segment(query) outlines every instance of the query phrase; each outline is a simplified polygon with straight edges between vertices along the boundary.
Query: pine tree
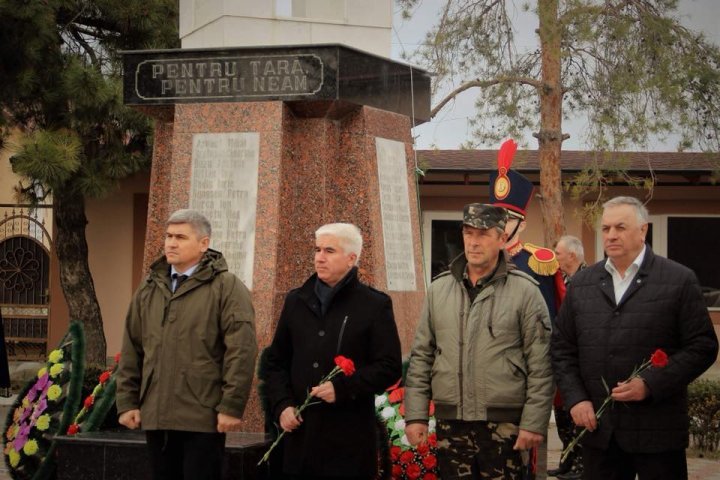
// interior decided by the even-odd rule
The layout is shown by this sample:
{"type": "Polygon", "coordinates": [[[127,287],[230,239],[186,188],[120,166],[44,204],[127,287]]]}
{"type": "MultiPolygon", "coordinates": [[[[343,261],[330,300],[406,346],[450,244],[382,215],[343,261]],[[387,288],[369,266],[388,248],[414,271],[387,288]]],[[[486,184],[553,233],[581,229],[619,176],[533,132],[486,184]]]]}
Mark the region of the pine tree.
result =
{"type": "MultiPolygon", "coordinates": [[[[704,151],[720,166],[720,48],[683,26],[677,11],[678,0],[539,0],[523,6],[538,19],[539,48],[525,52],[515,41],[512,9],[516,3],[505,0],[445,0],[437,23],[426,36],[426,41],[414,58],[437,74],[436,91],[450,91],[432,109],[433,116],[464,91],[478,90],[474,137],[478,143],[495,146],[506,137],[524,138],[525,131],[532,129],[538,142],[540,165],[540,194],[546,245],[553,245],[564,231],[560,160],[562,142],[569,137],[562,132],[562,121],[572,116],[588,120],[587,147],[599,153],[597,161],[578,176],[573,189],[576,193],[594,189],[600,195],[612,176],[625,175],[615,161],[611,175],[602,173],[610,153],[632,148],[646,148],[654,138],[675,134],[681,137],[677,150],[695,148],[704,151]]],[[[408,17],[419,0],[398,0],[408,17]]]]}
{"type": "Polygon", "coordinates": [[[59,261],[61,286],[68,304],[71,319],[83,323],[87,339],[87,359],[90,364],[105,365],[106,345],[101,314],[89,268],[86,235],[85,198],[102,196],[115,187],[120,179],[148,167],[150,160],[152,127],[147,117],[122,105],[122,74],[119,50],[178,47],[176,0],[0,0],[0,124],[6,134],[12,127],[24,133],[11,160],[14,171],[25,179],[18,190],[24,198],[37,202],[51,196],[56,224],[55,253],[59,261]]]}

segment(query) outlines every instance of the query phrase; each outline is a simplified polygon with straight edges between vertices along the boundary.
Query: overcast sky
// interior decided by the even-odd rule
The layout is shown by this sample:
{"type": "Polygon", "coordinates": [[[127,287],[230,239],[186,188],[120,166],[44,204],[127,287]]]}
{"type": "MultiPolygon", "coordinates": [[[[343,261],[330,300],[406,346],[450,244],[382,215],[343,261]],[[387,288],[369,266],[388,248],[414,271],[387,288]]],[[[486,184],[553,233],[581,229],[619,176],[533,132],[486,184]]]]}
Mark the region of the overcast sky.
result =
{"type": "MultiPolygon", "coordinates": [[[[449,103],[432,121],[415,128],[412,133],[416,138],[416,147],[420,149],[436,148],[445,149],[455,149],[470,137],[471,131],[468,121],[474,114],[474,105],[475,93],[468,91],[458,97],[454,103],[449,103]]],[[[410,54],[423,40],[425,34],[436,22],[441,6],[445,4],[445,0],[420,0],[419,6],[410,20],[403,20],[400,14],[400,9],[396,5],[393,25],[392,56],[399,59],[403,51],[410,54]]],[[[679,8],[683,23],[691,29],[702,31],[709,40],[720,45],[720,0],[679,0],[679,8]]],[[[520,8],[524,1],[517,1],[513,17],[518,50],[535,48],[537,40],[534,31],[537,27],[537,19],[534,15],[523,13],[520,8]]],[[[582,132],[585,126],[584,121],[564,121],[563,130],[572,136],[562,144],[565,150],[585,150],[582,140],[582,132]]],[[[672,140],[656,144],[653,150],[674,151],[676,142],[672,140]]],[[[529,148],[537,148],[537,144],[529,131],[526,139],[529,148]]],[[[439,98],[434,98],[432,104],[436,103],[439,98]]]]}

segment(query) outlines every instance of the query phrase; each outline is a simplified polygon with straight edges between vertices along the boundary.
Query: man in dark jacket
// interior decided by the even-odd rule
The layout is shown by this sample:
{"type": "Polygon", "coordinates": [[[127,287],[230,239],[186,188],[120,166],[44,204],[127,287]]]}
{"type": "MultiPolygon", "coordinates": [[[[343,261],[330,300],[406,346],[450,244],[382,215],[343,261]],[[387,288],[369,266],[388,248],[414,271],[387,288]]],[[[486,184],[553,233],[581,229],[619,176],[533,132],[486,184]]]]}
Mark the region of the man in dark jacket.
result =
{"type": "Polygon", "coordinates": [[[359,282],[356,267],[361,253],[362,239],[359,229],[354,224],[328,224],[315,231],[315,273],[301,287],[290,292],[287,296],[272,343],[266,353],[265,387],[274,419],[287,434],[284,438],[283,472],[299,479],[342,478],[375,479],[377,461],[376,446],[374,394],[382,392],[400,378],[402,369],[400,344],[391,301],[387,295],[359,282]],[[352,376],[339,375],[327,382],[318,385],[319,381],[332,370],[337,354],[353,360],[356,370],[352,376]],[[299,418],[296,414],[296,406],[302,404],[309,391],[320,403],[309,406],[299,418]]]}
{"type": "Polygon", "coordinates": [[[208,248],[212,226],[204,216],[193,210],[179,210],[172,214],[168,222],[164,248],[166,254],[151,266],[151,272],[135,293],[127,317],[121,357],[117,375],[117,406],[120,423],[131,429],[142,427],[145,431],[155,479],[217,480],[221,479],[226,432],[239,430],[252,382],[257,351],[253,309],[249,292],[239,279],[229,271],[222,254],[208,248]]]}
{"type": "Polygon", "coordinates": [[[687,466],[684,451],[688,444],[687,385],[712,365],[718,353],[718,341],[705,306],[697,279],[691,270],[670,260],[655,255],[645,241],[648,225],[648,210],[634,197],[617,197],[605,203],[602,219],[602,236],[607,259],[577,273],[573,278],[557,319],[553,334],[551,351],[555,376],[575,424],[592,432],[583,438],[584,479],[603,480],[645,478],[675,480],[687,479],[687,466]],[[628,382],[635,368],[647,360],[656,349],[662,349],[670,358],[665,368],[650,368],[628,382]],[[604,384],[608,384],[614,404],[598,419],[595,413],[608,395],[604,384]]]}

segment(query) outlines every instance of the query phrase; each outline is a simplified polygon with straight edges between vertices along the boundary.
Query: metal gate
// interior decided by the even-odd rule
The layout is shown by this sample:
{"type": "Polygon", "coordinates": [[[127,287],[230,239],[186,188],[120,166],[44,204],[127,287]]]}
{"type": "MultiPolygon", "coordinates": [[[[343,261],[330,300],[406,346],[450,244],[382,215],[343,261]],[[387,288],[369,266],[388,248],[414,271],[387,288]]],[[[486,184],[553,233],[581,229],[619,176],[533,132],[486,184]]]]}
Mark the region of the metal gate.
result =
{"type": "Polygon", "coordinates": [[[6,206],[0,220],[0,307],[2,311],[4,333],[9,358],[16,360],[37,360],[45,357],[47,349],[49,306],[49,253],[51,249],[51,238],[45,226],[45,211],[33,210],[16,206],[6,206]]]}

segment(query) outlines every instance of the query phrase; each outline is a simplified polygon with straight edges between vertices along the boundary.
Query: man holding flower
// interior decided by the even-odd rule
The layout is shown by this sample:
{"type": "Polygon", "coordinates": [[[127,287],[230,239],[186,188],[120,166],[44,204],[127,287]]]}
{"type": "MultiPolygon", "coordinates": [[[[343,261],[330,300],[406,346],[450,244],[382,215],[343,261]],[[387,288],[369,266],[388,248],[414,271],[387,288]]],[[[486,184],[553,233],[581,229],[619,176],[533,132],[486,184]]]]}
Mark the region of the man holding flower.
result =
{"type": "Polygon", "coordinates": [[[269,414],[284,433],[282,471],[294,479],[325,479],[334,478],[371,480],[375,478],[377,463],[374,394],[382,392],[400,378],[402,371],[400,344],[390,296],[359,282],[357,266],[362,248],[362,236],[355,224],[335,223],[322,226],[315,233],[315,272],[300,288],[293,290],[287,295],[272,343],[268,348],[261,363],[263,386],[269,405],[269,414]],[[306,403],[308,392],[314,402],[306,403]],[[340,368],[344,374],[332,375],[340,368]]]}
{"type": "Polygon", "coordinates": [[[685,451],[688,441],[687,385],[712,365],[718,353],[718,342],[696,277],[690,269],[655,254],[645,242],[648,225],[648,211],[642,203],[633,197],[616,197],[605,203],[602,218],[602,237],[607,258],[573,276],[567,295],[558,315],[551,348],[555,377],[575,424],[588,430],[582,441],[585,479],[604,480],[645,478],[675,480],[688,479],[685,451]]]}

